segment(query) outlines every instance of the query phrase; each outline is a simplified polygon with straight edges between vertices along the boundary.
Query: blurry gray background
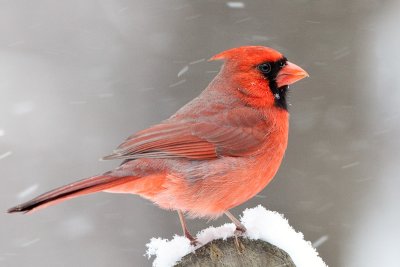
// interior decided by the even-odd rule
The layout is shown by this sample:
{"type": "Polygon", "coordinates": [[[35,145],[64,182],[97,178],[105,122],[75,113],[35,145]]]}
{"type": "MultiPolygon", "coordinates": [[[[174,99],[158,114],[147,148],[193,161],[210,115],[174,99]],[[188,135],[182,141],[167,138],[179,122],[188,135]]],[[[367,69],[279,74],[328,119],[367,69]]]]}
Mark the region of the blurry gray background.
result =
{"type": "MultiPolygon", "coordinates": [[[[11,206],[60,185],[117,167],[118,162],[98,162],[98,158],[107,154],[128,135],[166,118],[202,91],[219,69],[220,63],[205,60],[222,50],[241,45],[266,45],[280,50],[292,61],[306,69],[311,77],[293,85],[290,100],[291,124],[289,145],[284,162],[273,182],[256,197],[232,211],[237,215],[245,208],[260,204],[285,214],[291,224],[316,246],[325,261],[331,266],[395,266],[398,262],[400,164],[400,111],[400,60],[399,1],[357,0],[272,0],[229,3],[225,1],[178,1],[76,0],[62,1],[40,0],[0,0],[0,212],[0,266],[149,266],[150,262],[143,256],[146,243],[154,236],[169,238],[175,233],[181,233],[176,213],[162,210],[136,196],[101,193],[72,200],[29,216],[7,215],[3,212],[11,206]]],[[[216,221],[190,220],[189,227],[195,232],[211,224],[216,225],[226,222],[226,217],[216,221]]]]}

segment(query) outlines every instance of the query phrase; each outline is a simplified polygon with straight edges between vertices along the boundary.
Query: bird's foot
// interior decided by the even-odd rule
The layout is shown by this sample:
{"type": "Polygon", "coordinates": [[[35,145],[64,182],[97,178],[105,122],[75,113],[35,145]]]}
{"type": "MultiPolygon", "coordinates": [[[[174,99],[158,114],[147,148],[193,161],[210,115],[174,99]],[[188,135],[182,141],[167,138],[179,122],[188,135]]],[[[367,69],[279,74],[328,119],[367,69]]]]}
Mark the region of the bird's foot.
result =
{"type": "Polygon", "coordinates": [[[241,225],[240,226],[236,226],[236,228],[234,232],[234,234],[237,238],[237,236],[242,236],[246,233],[247,229],[246,230],[245,226],[241,225]]]}
{"type": "Polygon", "coordinates": [[[245,247],[241,241],[240,242],[240,237],[244,235],[247,229],[242,225],[238,226],[236,226],[234,233],[235,240],[234,240],[236,248],[239,253],[243,253],[245,249],[245,247]]]}
{"type": "Polygon", "coordinates": [[[189,233],[187,233],[189,232],[185,233],[185,237],[190,240],[190,244],[193,246],[197,246],[202,244],[201,243],[189,233]]]}
{"type": "Polygon", "coordinates": [[[196,239],[192,240],[190,240],[190,244],[195,247],[202,244],[200,243],[202,242],[200,242],[196,239]]]}
{"type": "Polygon", "coordinates": [[[236,235],[234,236],[235,238],[234,242],[237,250],[240,254],[244,252],[245,248],[244,244],[240,241],[240,237],[236,235]]]}

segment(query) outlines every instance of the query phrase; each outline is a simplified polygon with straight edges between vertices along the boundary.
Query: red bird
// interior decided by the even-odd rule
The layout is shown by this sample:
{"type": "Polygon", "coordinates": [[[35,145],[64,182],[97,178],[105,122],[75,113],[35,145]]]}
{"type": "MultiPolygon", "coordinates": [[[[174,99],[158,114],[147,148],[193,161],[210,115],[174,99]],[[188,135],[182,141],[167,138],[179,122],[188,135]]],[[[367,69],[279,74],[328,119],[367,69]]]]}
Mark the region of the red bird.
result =
{"type": "Polygon", "coordinates": [[[225,51],[211,58],[211,60],[224,60],[225,62],[219,73],[204,91],[196,98],[184,106],[168,119],[156,125],[130,136],[111,154],[103,159],[124,159],[123,163],[114,170],[55,189],[8,210],[9,213],[20,212],[30,212],[79,196],[101,191],[105,192],[137,194],[150,200],[162,208],[178,211],[184,233],[191,241],[195,240],[187,229],[183,214],[186,213],[193,217],[202,217],[215,218],[225,213],[235,224],[238,231],[244,232],[246,228],[228,211],[256,195],[272,180],[280,165],[286,149],[288,140],[289,114],[287,108],[286,96],[289,85],[308,76],[306,72],[298,66],[290,62],[279,52],[271,48],[259,46],[244,46],[225,51]]]}

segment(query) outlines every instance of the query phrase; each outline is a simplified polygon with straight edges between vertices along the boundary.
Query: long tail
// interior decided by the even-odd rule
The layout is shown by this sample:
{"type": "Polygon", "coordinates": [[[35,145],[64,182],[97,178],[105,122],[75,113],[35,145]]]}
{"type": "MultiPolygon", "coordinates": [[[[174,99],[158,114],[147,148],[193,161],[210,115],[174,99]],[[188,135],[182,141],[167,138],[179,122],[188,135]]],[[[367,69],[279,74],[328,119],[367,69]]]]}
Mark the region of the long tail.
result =
{"type": "Polygon", "coordinates": [[[106,174],[85,179],[60,187],[43,194],[31,200],[24,203],[11,208],[6,212],[11,213],[21,212],[25,213],[32,212],[36,210],[50,206],[64,201],[73,198],[83,195],[89,194],[107,189],[137,179],[136,177],[118,177],[108,176],[106,172],[106,174]]]}

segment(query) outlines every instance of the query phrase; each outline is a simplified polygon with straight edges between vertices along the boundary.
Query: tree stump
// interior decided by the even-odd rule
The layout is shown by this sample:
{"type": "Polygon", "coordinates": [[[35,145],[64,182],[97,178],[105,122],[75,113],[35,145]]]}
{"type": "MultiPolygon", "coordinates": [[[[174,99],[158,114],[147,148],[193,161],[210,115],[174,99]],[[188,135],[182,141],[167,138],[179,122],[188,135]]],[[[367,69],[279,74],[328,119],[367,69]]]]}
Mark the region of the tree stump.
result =
{"type": "Polygon", "coordinates": [[[280,266],[291,267],[295,267],[295,265],[290,257],[286,252],[275,246],[267,242],[260,240],[252,240],[240,237],[236,239],[235,237],[231,237],[225,240],[220,239],[211,241],[211,242],[201,247],[194,252],[185,256],[175,267],[202,267],[206,266],[219,267],[225,266],[234,267],[252,266],[253,267],[261,266],[266,267],[276,267],[280,266]]]}

